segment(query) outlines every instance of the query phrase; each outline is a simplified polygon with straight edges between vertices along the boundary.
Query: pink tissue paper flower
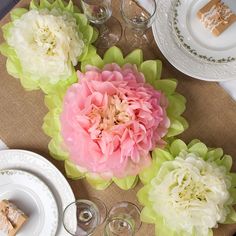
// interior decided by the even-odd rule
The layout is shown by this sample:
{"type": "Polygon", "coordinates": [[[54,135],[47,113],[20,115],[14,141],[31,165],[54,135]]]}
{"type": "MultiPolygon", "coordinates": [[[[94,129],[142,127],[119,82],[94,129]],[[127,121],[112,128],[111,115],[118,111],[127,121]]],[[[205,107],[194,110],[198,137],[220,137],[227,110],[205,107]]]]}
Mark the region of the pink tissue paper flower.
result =
{"type": "Polygon", "coordinates": [[[150,85],[145,82],[144,75],[137,70],[136,66],[128,64],[124,65],[122,68],[116,64],[108,64],[102,70],[88,65],[84,74],[78,71],[79,82],[73,85],[68,89],[64,98],[62,112],[60,117],[61,121],[61,130],[64,143],[66,149],[69,153],[70,159],[78,166],[89,172],[98,174],[104,176],[123,178],[129,176],[136,175],[151,163],[151,158],[149,152],[155,147],[162,147],[166,144],[163,138],[166,134],[170,124],[166,111],[168,104],[167,99],[162,92],[156,90],[150,85]]]}

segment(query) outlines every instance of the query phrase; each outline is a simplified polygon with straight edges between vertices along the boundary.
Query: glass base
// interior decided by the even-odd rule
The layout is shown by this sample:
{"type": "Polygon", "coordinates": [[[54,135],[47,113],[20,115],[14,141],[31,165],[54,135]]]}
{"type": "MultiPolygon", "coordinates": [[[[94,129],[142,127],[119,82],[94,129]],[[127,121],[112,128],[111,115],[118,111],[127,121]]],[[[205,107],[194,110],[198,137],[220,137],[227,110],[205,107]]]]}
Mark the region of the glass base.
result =
{"type": "Polygon", "coordinates": [[[147,35],[144,33],[137,31],[137,30],[126,27],[124,33],[125,38],[127,42],[127,43],[131,49],[140,48],[142,48],[150,46],[150,42],[151,43],[147,35]]]}
{"type": "Polygon", "coordinates": [[[132,203],[128,202],[122,202],[118,203],[110,209],[107,221],[104,230],[104,236],[134,236],[139,229],[141,225],[140,215],[140,211],[137,206],[132,203]]]}
{"type": "Polygon", "coordinates": [[[105,204],[100,200],[96,198],[92,198],[90,202],[90,200],[81,199],[74,202],[68,205],[65,209],[63,213],[63,225],[65,229],[70,235],[75,236],[88,236],[93,234],[97,227],[105,221],[107,214],[107,210],[105,204]],[[75,225],[70,222],[72,221],[73,223],[75,218],[77,224],[75,225]]]}
{"type": "Polygon", "coordinates": [[[98,29],[99,33],[98,39],[96,40],[95,45],[98,48],[108,48],[116,44],[120,39],[122,35],[122,28],[120,23],[115,17],[111,17],[103,24],[100,25],[98,24],[94,26],[98,29]]]}

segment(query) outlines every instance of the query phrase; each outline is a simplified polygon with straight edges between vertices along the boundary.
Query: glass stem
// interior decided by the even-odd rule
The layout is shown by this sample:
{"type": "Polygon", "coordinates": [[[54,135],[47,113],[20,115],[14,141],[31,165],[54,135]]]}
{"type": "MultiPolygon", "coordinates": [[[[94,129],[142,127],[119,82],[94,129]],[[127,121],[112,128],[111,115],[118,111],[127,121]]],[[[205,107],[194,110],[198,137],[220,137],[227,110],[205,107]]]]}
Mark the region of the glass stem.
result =
{"type": "Polygon", "coordinates": [[[135,39],[136,38],[140,38],[145,34],[145,30],[135,29],[132,30],[134,34],[135,39]]]}
{"type": "Polygon", "coordinates": [[[107,38],[106,37],[109,33],[110,31],[106,24],[106,23],[102,24],[98,24],[97,27],[97,28],[99,31],[99,37],[103,38],[107,38]]]}

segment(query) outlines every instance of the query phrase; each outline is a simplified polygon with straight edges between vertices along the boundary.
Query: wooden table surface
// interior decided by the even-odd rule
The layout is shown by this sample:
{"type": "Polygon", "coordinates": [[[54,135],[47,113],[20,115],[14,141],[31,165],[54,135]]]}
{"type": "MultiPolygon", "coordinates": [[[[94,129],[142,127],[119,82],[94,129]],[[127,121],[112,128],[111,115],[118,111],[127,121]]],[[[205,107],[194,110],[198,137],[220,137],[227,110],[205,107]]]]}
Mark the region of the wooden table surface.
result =
{"type": "MultiPolygon", "coordinates": [[[[145,59],[161,59],[163,63],[163,78],[169,77],[178,79],[179,83],[177,90],[187,98],[187,108],[184,117],[188,120],[190,127],[179,137],[188,142],[195,138],[202,140],[207,146],[214,147],[222,147],[226,153],[231,155],[235,161],[236,159],[236,103],[217,83],[200,81],[183,74],[174,68],[164,57],[159,50],[154,40],[150,29],[151,41],[149,46],[144,49],[144,55],[145,59]]],[[[33,151],[42,155],[50,161],[65,175],[63,163],[55,160],[50,157],[47,146],[50,138],[44,134],[41,128],[43,122],[43,118],[48,111],[43,102],[44,96],[41,91],[26,92],[17,80],[7,74],[5,66],[6,58],[0,54],[0,138],[11,148],[24,149],[33,151]]],[[[120,190],[116,185],[112,185],[104,191],[97,191],[93,189],[83,180],[71,181],[73,180],[67,179],[74,192],[76,198],[88,198],[95,196],[103,200],[109,208],[117,202],[122,201],[130,201],[138,205],[136,198],[136,193],[142,185],[139,183],[134,189],[127,191],[120,190]]],[[[225,225],[214,231],[214,235],[221,236],[231,236],[236,230],[236,225],[225,225]]],[[[154,229],[153,225],[143,224],[136,236],[154,236],[154,229]]],[[[123,26],[125,25],[121,18],[119,10],[120,0],[113,0],[113,13],[121,22],[123,26]]],[[[118,45],[126,55],[130,50],[130,45],[123,37],[118,45]]],[[[30,0],[21,0],[16,7],[28,7],[30,0]]],[[[0,21],[0,27],[9,21],[9,14],[0,21]]],[[[3,42],[2,32],[0,35],[0,43],[3,42]]],[[[236,160],[234,163],[233,170],[236,170],[236,160]]],[[[103,234],[99,231],[95,235],[100,236],[103,234]]],[[[102,55],[104,51],[98,51],[102,55]]],[[[78,0],[73,3],[78,4],[78,0]]]]}

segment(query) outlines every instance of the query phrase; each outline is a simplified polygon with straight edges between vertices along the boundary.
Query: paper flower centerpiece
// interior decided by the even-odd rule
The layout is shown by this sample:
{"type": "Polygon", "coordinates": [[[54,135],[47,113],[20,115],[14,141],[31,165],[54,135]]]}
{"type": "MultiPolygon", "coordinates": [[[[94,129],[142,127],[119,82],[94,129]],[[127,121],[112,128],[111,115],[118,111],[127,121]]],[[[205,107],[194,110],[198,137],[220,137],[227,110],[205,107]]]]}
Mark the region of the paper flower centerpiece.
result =
{"type": "Polygon", "coordinates": [[[43,129],[52,139],[49,145],[50,152],[56,159],[65,160],[66,174],[73,179],[84,177],[97,189],[104,189],[113,181],[123,189],[128,189],[134,186],[138,179],[138,173],[151,164],[151,158],[149,153],[155,146],[164,147],[168,137],[172,137],[184,131],[187,126],[186,121],[180,116],[185,109],[185,101],[184,97],[175,92],[176,80],[160,80],[161,62],[153,60],[143,62],[142,50],[135,50],[125,58],[117,47],[112,47],[106,52],[103,61],[98,55],[83,63],[82,66],[84,73],[78,72],[79,81],[67,89],[52,95],[46,96],[46,104],[50,111],[45,117],[43,129]]]}
{"type": "Polygon", "coordinates": [[[141,180],[145,185],[138,193],[138,198],[140,202],[144,207],[141,214],[141,218],[144,222],[156,224],[156,235],[161,236],[208,236],[213,235],[212,228],[217,227],[219,223],[236,223],[236,213],[231,205],[236,204],[236,174],[229,172],[232,165],[232,158],[228,155],[223,155],[223,150],[220,148],[215,149],[209,148],[204,144],[198,140],[193,140],[188,146],[182,140],[176,140],[168,147],[163,150],[156,148],[152,153],[152,158],[153,162],[151,166],[143,171],[140,175],[141,180]]]}
{"type": "Polygon", "coordinates": [[[46,93],[50,93],[54,89],[58,87],[68,86],[77,80],[74,67],[80,61],[85,60],[96,53],[95,48],[90,44],[96,39],[97,34],[89,24],[86,18],[73,4],[71,0],[68,4],[62,0],[56,0],[52,2],[47,0],[40,0],[39,5],[32,1],[31,2],[29,11],[23,8],[16,8],[11,13],[11,22],[2,27],[4,36],[6,42],[0,45],[0,52],[8,58],[6,64],[8,73],[15,77],[20,79],[22,86],[28,90],[32,90],[40,88],[46,93]]]}

